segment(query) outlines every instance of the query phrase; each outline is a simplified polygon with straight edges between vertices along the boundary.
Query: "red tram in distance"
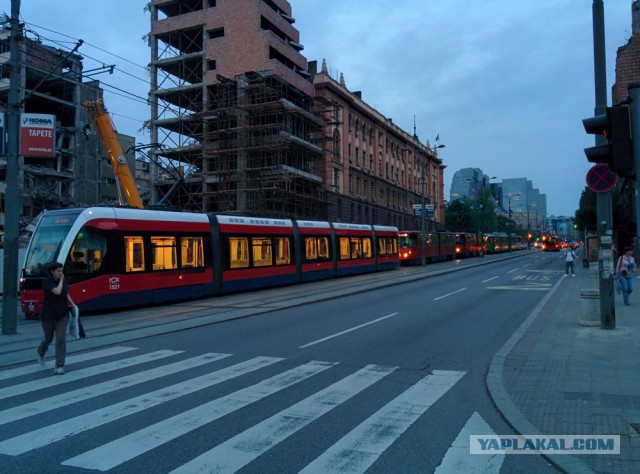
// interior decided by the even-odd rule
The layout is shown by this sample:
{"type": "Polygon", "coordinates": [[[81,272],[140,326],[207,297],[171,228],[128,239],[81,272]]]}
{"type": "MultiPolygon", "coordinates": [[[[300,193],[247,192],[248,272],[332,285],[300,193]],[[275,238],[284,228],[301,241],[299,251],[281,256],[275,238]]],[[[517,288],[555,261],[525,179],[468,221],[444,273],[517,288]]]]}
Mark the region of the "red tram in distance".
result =
{"type": "MultiPolygon", "coordinates": [[[[450,259],[457,257],[463,257],[474,256],[480,254],[482,249],[479,235],[466,233],[435,232],[433,233],[425,233],[425,262],[433,262],[450,259]]],[[[400,261],[402,265],[417,265],[422,263],[422,245],[420,237],[421,231],[400,231],[398,239],[398,244],[400,256],[400,261]]]]}
{"type": "MultiPolygon", "coordinates": [[[[521,236],[509,235],[505,233],[487,234],[483,235],[479,234],[460,232],[456,233],[450,232],[425,233],[425,262],[434,262],[456,258],[461,258],[481,256],[486,253],[490,254],[525,249],[527,244],[523,244],[521,236]]],[[[422,263],[422,247],[420,237],[421,231],[400,231],[398,241],[401,265],[417,265],[422,263]]]]}
{"type": "Polygon", "coordinates": [[[35,230],[28,248],[20,281],[20,299],[22,310],[28,318],[39,315],[42,302],[42,280],[46,266],[55,260],[63,263],[71,294],[81,312],[103,311],[168,302],[355,274],[392,269],[399,265],[396,228],[390,227],[283,219],[277,219],[103,207],[57,210],[44,213],[35,230]]]}

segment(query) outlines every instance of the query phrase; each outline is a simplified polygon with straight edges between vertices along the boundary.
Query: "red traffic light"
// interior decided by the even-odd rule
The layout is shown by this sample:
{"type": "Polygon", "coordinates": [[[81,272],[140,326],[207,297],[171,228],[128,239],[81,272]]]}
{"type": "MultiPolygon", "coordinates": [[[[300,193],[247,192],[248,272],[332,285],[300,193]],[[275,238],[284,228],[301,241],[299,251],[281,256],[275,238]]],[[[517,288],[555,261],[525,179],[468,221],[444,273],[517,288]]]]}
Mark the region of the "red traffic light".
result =
{"type": "Polygon", "coordinates": [[[620,176],[628,176],[633,174],[634,166],[630,116],[628,106],[615,106],[606,109],[606,113],[582,120],[586,132],[590,134],[602,135],[606,138],[607,143],[584,149],[588,162],[603,163],[620,176]]]}

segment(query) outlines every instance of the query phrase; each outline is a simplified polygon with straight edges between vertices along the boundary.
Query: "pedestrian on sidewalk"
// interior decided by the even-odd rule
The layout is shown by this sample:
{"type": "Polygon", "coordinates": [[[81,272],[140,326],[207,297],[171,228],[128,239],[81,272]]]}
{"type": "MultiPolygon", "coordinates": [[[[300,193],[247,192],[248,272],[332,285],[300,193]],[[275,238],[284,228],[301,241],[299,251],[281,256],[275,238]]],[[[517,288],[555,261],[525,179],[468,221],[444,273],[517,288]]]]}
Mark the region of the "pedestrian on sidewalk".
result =
{"type": "Polygon", "coordinates": [[[569,247],[567,247],[565,257],[565,265],[566,269],[565,273],[565,277],[568,277],[569,271],[570,270],[573,277],[575,277],[574,262],[576,258],[576,256],[572,249],[569,247]]]}
{"type": "Polygon", "coordinates": [[[618,259],[615,270],[614,275],[620,285],[622,292],[624,305],[629,305],[629,297],[633,290],[633,277],[636,267],[636,263],[632,253],[632,247],[626,247],[623,254],[618,259]]]}
{"type": "Polygon", "coordinates": [[[40,314],[44,338],[37,349],[38,359],[43,366],[46,352],[55,335],[55,362],[54,375],[64,375],[64,370],[66,351],[66,333],[69,307],[74,308],[74,303],[68,292],[68,285],[63,273],[63,264],[54,261],[47,269],[47,276],[43,282],[44,299],[40,314]]]}

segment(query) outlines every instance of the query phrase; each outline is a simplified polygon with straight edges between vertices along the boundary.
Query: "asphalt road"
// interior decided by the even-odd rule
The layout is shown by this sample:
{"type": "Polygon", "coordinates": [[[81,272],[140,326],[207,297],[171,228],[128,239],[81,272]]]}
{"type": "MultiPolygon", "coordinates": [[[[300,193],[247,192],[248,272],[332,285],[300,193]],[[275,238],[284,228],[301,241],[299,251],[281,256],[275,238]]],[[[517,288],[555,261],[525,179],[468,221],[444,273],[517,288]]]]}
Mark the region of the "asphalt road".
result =
{"type": "Polygon", "coordinates": [[[259,472],[330,472],[348,468],[350,472],[459,472],[482,469],[486,472],[556,472],[545,460],[533,455],[491,458],[455,448],[471,434],[513,434],[490,400],[485,387],[485,375],[492,357],[562,275],[557,254],[535,254],[422,280],[173,333],[131,341],[110,355],[107,347],[76,355],[64,377],[51,377],[50,373],[17,368],[14,376],[0,380],[0,465],[9,472],[86,472],[87,468],[113,472],[259,472]]]}

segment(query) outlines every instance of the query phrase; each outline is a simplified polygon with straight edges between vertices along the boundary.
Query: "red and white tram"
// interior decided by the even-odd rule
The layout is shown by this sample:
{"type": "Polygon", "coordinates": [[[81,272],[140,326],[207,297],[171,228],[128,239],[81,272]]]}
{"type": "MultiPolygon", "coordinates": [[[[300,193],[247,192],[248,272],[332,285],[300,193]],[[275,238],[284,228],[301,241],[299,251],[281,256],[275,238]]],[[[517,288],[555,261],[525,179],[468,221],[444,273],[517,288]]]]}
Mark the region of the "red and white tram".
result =
{"type": "Polygon", "coordinates": [[[97,207],[84,209],[55,210],[45,213],[40,220],[28,247],[20,284],[20,299],[23,312],[29,317],[39,315],[42,299],[42,279],[47,264],[56,261],[63,263],[65,275],[69,280],[71,294],[82,312],[101,311],[167,302],[360,273],[391,269],[399,265],[396,228],[390,227],[321,222],[119,208],[97,207]]]}

